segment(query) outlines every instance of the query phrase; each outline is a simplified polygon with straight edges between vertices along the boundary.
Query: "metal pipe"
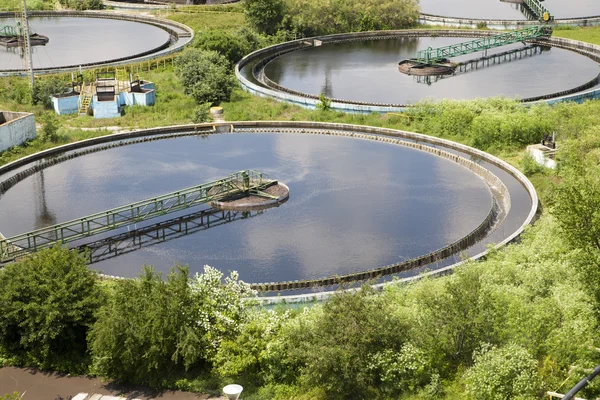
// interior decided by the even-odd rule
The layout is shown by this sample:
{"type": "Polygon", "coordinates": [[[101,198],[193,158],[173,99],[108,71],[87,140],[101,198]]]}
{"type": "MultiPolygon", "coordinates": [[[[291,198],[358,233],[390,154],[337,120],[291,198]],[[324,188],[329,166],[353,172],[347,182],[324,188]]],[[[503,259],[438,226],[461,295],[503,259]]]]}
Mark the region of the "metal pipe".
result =
{"type": "Polygon", "coordinates": [[[575,385],[563,398],[563,400],[571,400],[575,399],[575,395],[581,390],[586,387],[588,383],[592,380],[598,375],[600,374],[600,365],[598,365],[593,371],[590,375],[587,376],[575,385]]]}

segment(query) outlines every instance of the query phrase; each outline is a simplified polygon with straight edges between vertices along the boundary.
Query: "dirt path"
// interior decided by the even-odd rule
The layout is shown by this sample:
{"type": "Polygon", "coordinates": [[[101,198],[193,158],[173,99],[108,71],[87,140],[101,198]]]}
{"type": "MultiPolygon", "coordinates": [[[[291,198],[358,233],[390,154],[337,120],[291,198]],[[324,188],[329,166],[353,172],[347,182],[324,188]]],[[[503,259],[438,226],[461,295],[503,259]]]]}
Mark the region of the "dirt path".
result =
{"type": "Polygon", "coordinates": [[[206,395],[199,395],[192,393],[177,391],[158,392],[145,388],[126,387],[104,382],[99,379],[79,376],[75,377],[54,373],[41,372],[33,369],[26,369],[10,367],[2,367],[0,371],[0,396],[5,394],[12,393],[16,391],[23,395],[22,400],[55,400],[59,394],[64,398],[82,393],[109,395],[146,400],[154,399],[167,400],[198,400],[203,399],[222,400],[226,397],[210,397],[206,395]]]}

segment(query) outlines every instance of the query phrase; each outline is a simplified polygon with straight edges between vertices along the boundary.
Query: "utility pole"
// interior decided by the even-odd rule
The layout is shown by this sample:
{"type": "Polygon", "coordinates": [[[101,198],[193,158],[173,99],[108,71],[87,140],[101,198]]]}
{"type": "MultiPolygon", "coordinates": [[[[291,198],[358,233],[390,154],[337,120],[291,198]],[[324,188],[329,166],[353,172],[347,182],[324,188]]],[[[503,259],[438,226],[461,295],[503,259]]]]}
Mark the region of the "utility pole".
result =
{"type": "Polygon", "coordinates": [[[26,65],[27,71],[30,81],[31,88],[33,89],[34,85],[34,75],[33,71],[32,58],[30,37],[30,33],[28,17],[27,9],[26,0],[23,0],[23,17],[21,23],[21,27],[23,38],[23,43],[24,47],[23,49],[26,60],[26,65]]]}

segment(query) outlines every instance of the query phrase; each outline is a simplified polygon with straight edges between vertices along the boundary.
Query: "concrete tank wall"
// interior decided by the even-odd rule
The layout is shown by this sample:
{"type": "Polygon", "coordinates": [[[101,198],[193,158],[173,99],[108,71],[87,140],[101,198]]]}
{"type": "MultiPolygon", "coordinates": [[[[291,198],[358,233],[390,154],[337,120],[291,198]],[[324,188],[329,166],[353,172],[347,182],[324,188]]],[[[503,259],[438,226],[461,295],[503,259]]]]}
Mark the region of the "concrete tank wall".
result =
{"type": "Polygon", "coordinates": [[[0,114],[0,153],[10,148],[21,144],[28,140],[33,140],[36,136],[36,127],[34,114],[26,113],[3,111],[0,114]]]}
{"type": "Polygon", "coordinates": [[[52,96],[52,102],[54,110],[58,115],[62,115],[75,114],[78,112],[78,106],[79,94],[73,94],[73,95],[61,97],[56,97],[52,96]]]}
{"type": "MultiPolygon", "coordinates": [[[[522,29],[528,26],[540,25],[540,21],[518,20],[479,19],[473,18],[449,17],[426,14],[421,14],[419,18],[419,23],[423,25],[442,26],[450,28],[471,28],[469,29],[479,28],[483,25],[490,29],[511,30],[518,29],[522,29]]],[[[561,26],[593,26],[600,25],[600,16],[591,16],[588,17],[556,19],[553,25],[561,26]]]]}
{"type": "MultiPolygon", "coordinates": [[[[269,62],[280,55],[307,47],[315,46],[318,41],[319,45],[329,43],[340,43],[361,40],[372,40],[405,37],[425,37],[430,36],[478,38],[496,35],[498,31],[468,30],[426,30],[414,29],[405,30],[378,31],[336,34],[296,40],[278,44],[261,49],[247,55],[235,65],[235,74],[243,89],[252,94],[294,104],[309,109],[315,109],[320,102],[318,96],[290,90],[286,88],[272,87],[265,83],[258,84],[242,75],[241,70],[248,65],[254,65],[252,74],[258,73],[269,62]]],[[[595,78],[581,87],[574,88],[565,92],[548,94],[534,98],[521,100],[526,104],[533,104],[541,102],[550,104],[560,102],[569,101],[582,102],[586,100],[600,98],[600,89],[593,87],[599,79],[595,78]]],[[[373,112],[382,113],[407,111],[412,105],[406,104],[393,104],[373,103],[330,98],[332,109],[350,113],[369,113],[373,112]]],[[[533,41],[535,43],[566,49],[586,56],[600,63],[600,46],[569,39],[551,37],[546,39],[533,41]]]]}
{"type": "Polygon", "coordinates": [[[121,108],[119,104],[119,96],[115,96],[112,101],[98,101],[97,95],[94,95],[91,106],[93,110],[93,114],[95,118],[113,118],[121,116],[121,108]]]}

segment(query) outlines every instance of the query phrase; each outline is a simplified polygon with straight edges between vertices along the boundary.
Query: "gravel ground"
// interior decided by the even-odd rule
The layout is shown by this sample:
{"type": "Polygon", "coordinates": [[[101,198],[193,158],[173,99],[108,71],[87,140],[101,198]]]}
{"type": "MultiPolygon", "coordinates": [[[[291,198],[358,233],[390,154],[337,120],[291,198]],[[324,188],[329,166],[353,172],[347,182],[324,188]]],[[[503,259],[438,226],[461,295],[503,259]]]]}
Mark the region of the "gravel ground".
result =
{"type": "Polygon", "coordinates": [[[162,392],[140,387],[126,387],[103,381],[97,378],[92,378],[84,376],[69,376],[62,374],[12,367],[2,367],[0,371],[0,396],[18,391],[24,400],[55,400],[59,395],[65,398],[82,393],[122,396],[131,399],[137,399],[148,400],[152,399],[169,400],[196,400],[203,399],[223,400],[227,397],[212,397],[187,392],[175,391],[166,391],[162,392]]]}

